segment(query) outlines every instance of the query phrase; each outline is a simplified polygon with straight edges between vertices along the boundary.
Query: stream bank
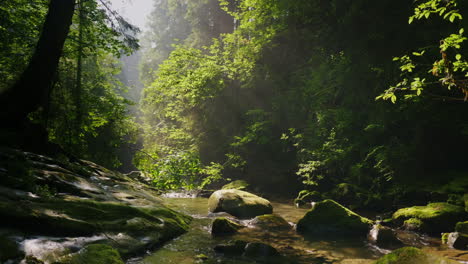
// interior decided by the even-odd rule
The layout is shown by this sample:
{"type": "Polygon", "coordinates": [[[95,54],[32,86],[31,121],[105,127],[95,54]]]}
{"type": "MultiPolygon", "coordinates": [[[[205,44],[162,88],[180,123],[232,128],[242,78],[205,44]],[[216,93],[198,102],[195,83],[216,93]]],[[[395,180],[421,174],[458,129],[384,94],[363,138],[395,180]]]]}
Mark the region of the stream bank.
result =
{"type": "MultiPolygon", "coordinates": [[[[81,160],[72,161],[65,157],[53,158],[12,149],[2,148],[0,152],[0,215],[3,223],[0,232],[0,242],[2,246],[0,252],[0,263],[85,263],[75,259],[88,259],[84,255],[89,254],[92,249],[84,250],[88,244],[101,244],[109,247],[110,255],[100,256],[115,259],[114,248],[118,254],[117,259],[126,259],[143,254],[182,234],[188,230],[191,217],[167,208],[159,197],[159,192],[144,183],[139,179],[108,170],[92,162],[81,160]]],[[[105,263],[111,260],[104,259],[100,261],[105,263]]]]}
{"type": "MultiPolygon", "coordinates": [[[[90,264],[89,259],[93,258],[96,263],[120,264],[125,262],[129,264],[181,263],[224,263],[228,264],[241,263],[249,264],[253,263],[316,264],[330,263],[343,264],[370,264],[394,248],[387,248],[364,237],[351,239],[343,234],[319,236],[304,236],[296,233],[295,226],[311,208],[297,208],[291,200],[270,200],[274,214],[285,219],[287,225],[282,224],[272,229],[263,227],[251,219],[238,219],[224,212],[212,213],[208,212],[208,199],[182,193],[163,194],[145,183],[138,172],[126,175],[110,171],[91,162],[80,160],[71,160],[65,157],[53,158],[12,149],[0,149],[0,215],[3,223],[0,232],[0,263],[35,263],[90,264]],[[214,249],[240,242],[260,246],[266,244],[280,252],[264,259],[246,254],[228,255],[214,249]],[[244,226],[233,235],[223,236],[211,236],[212,221],[218,217],[226,217],[244,226]]],[[[435,255],[443,256],[468,264],[468,252],[449,248],[441,244],[439,238],[397,229],[397,240],[404,246],[413,246],[435,255]]],[[[376,219],[375,215],[368,213],[367,218],[376,219]]]]}

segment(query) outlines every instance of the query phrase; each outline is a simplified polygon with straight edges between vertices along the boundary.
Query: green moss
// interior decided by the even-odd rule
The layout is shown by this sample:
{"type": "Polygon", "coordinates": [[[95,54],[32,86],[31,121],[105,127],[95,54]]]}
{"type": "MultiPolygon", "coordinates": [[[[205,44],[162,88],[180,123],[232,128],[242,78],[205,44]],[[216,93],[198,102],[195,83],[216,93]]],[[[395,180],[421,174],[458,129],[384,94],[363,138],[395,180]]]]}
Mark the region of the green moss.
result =
{"type": "Polygon", "coordinates": [[[237,232],[237,230],[241,229],[243,226],[236,223],[224,217],[218,217],[213,221],[212,226],[212,235],[216,236],[217,235],[221,235],[232,234],[237,232]]]}
{"type": "Polygon", "coordinates": [[[253,194],[239,190],[230,189],[226,190],[219,190],[213,193],[210,197],[208,201],[209,212],[226,212],[237,217],[242,218],[252,218],[259,215],[267,214],[271,214],[273,210],[271,205],[269,201],[253,194]]]}
{"type": "Polygon", "coordinates": [[[420,219],[416,218],[411,218],[409,219],[404,221],[403,226],[408,230],[422,230],[424,225],[424,224],[420,219]]]}
{"type": "MultiPolygon", "coordinates": [[[[455,223],[461,220],[465,217],[465,213],[462,207],[446,203],[431,203],[426,206],[416,206],[400,209],[393,214],[392,218],[398,225],[412,218],[420,220],[419,227],[423,232],[434,233],[439,233],[452,230],[455,223]]],[[[415,223],[415,220],[411,220],[415,223]]]]}
{"type": "Polygon", "coordinates": [[[261,228],[264,229],[272,231],[280,229],[290,229],[291,227],[287,221],[283,218],[280,216],[272,214],[265,214],[267,215],[263,215],[255,217],[250,223],[251,224],[261,228]]]}
{"type": "Polygon", "coordinates": [[[450,233],[442,233],[441,238],[442,245],[443,244],[447,244],[449,236],[450,236],[450,233]]]}
{"type": "Polygon", "coordinates": [[[166,234],[166,232],[171,233],[175,236],[180,234],[186,231],[191,218],[171,210],[163,207],[151,208],[138,208],[123,204],[104,202],[99,202],[88,200],[75,200],[67,201],[56,199],[37,199],[26,203],[0,198],[0,212],[8,223],[13,226],[24,228],[34,231],[39,230],[44,233],[50,234],[69,235],[87,235],[104,231],[111,231],[126,232],[140,234],[151,231],[158,231],[166,234]],[[135,221],[142,225],[134,224],[135,221]]]}
{"type": "Polygon", "coordinates": [[[370,220],[355,213],[334,201],[332,200],[326,200],[316,204],[302,219],[300,219],[297,225],[297,231],[304,234],[339,235],[344,233],[347,234],[354,234],[366,236],[373,222],[370,220]]]}
{"type": "Polygon", "coordinates": [[[467,234],[468,234],[468,221],[464,221],[466,222],[458,222],[455,227],[455,231],[460,233],[467,234]]]}
{"type": "Polygon", "coordinates": [[[419,249],[412,247],[405,247],[396,250],[384,256],[377,260],[374,264],[454,264],[458,262],[437,256],[426,253],[419,249]]]}
{"type": "Polygon", "coordinates": [[[97,244],[93,244],[87,246],[83,249],[70,260],[70,264],[104,264],[102,263],[109,264],[124,264],[124,263],[118,251],[107,245],[97,244]]]}
{"type": "Polygon", "coordinates": [[[242,180],[238,180],[231,182],[223,186],[222,189],[235,189],[242,190],[246,189],[249,185],[246,181],[242,180]]]}

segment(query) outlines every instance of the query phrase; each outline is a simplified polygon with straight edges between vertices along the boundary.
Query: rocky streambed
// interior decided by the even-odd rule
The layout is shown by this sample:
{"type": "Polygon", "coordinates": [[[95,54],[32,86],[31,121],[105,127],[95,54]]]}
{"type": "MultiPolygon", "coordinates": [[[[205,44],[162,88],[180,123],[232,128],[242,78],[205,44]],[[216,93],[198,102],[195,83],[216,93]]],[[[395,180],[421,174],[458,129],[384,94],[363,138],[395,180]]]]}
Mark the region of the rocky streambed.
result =
{"type": "Polygon", "coordinates": [[[360,264],[379,263],[468,263],[468,251],[453,248],[466,249],[466,212],[464,208],[441,203],[402,209],[394,213],[392,219],[384,221],[377,220],[373,217],[365,218],[330,199],[315,203],[313,208],[297,208],[292,201],[263,199],[251,193],[238,190],[244,186],[229,185],[224,189],[211,194],[210,199],[184,193],[168,193],[164,195],[143,182],[148,180],[138,173],[126,175],[110,171],[91,162],[63,157],[55,158],[9,149],[0,149],[0,216],[2,220],[0,230],[0,263],[56,263],[68,264],[119,263],[140,264],[171,263],[312,263],[360,264]],[[442,244],[439,235],[433,232],[452,232],[444,235],[446,244],[442,244]]]}
{"type": "Polygon", "coordinates": [[[0,230],[0,263],[123,263],[123,259],[145,254],[148,250],[152,250],[187,231],[191,217],[170,209],[163,205],[158,192],[137,179],[118,173],[110,171],[91,162],[79,160],[71,161],[67,158],[55,159],[44,156],[11,149],[0,149],[0,216],[2,224],[0,230]]]}

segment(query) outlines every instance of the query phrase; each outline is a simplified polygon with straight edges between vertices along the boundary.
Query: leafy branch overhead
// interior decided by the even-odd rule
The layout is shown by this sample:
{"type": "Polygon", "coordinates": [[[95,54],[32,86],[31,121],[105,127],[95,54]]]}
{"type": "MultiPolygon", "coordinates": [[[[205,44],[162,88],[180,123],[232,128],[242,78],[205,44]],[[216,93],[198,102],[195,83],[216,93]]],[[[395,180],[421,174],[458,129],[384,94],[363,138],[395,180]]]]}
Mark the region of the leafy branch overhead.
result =
{"type": "Polygon", "coordinates": [[[397,92],[404,92],[404,99],[410,99],[421,95],[426,88],[432,88],[445,87],[449,90],[454,89],[458,89],[464,96],[463,101],[468,100],[468,62],[463,55],[464,48],[463,44],[468,39],[464,35],[464,28],[460,28],[463,17],[458,8],[457,0],[431,0],[422,2],[414,9],[414,13],[409,19],[409,24],[411,24],[416,20],[436,20],[431,16],[437,16],[455,26],[456,32],[440,40],[436,48],[428,47],[419,49],[419,50],[408,55],[394,58],[394,61],[399,62],[402,80],[375,98],[378,99],[389,100],[393,103],[397,102],[397,92]]]}

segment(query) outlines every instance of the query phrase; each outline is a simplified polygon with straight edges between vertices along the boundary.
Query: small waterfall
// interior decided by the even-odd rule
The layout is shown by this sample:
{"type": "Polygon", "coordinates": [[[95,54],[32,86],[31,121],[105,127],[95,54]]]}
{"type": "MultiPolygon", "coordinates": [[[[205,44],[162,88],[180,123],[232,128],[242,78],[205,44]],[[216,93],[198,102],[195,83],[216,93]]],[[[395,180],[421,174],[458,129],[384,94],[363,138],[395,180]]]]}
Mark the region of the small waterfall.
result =
{"type": "Polygon", "coordinates": [[[447,240],[447,244],[449,248],[453,248],[454,243],[455,243],[459,236],[459,233],[457,232],[453,232],[449,234],[447,240]]]}
{"type": "Polygon", "coordinates": [[[369,230],[368,239],[371,241],[369,242],[376,243],[378,239],[378,237],[379,231],[381,227],[381,224],[382,220],[380,216],[376,216],[376,220],[374,225],[372,227],[370,231],[369,230]]]}
{"type": "Polygon", "coordinates": [[[379,224],[374,224],[369,232],[368,239],[372,242],[374,243],[377,242],[379,229],[379,224]]]}

